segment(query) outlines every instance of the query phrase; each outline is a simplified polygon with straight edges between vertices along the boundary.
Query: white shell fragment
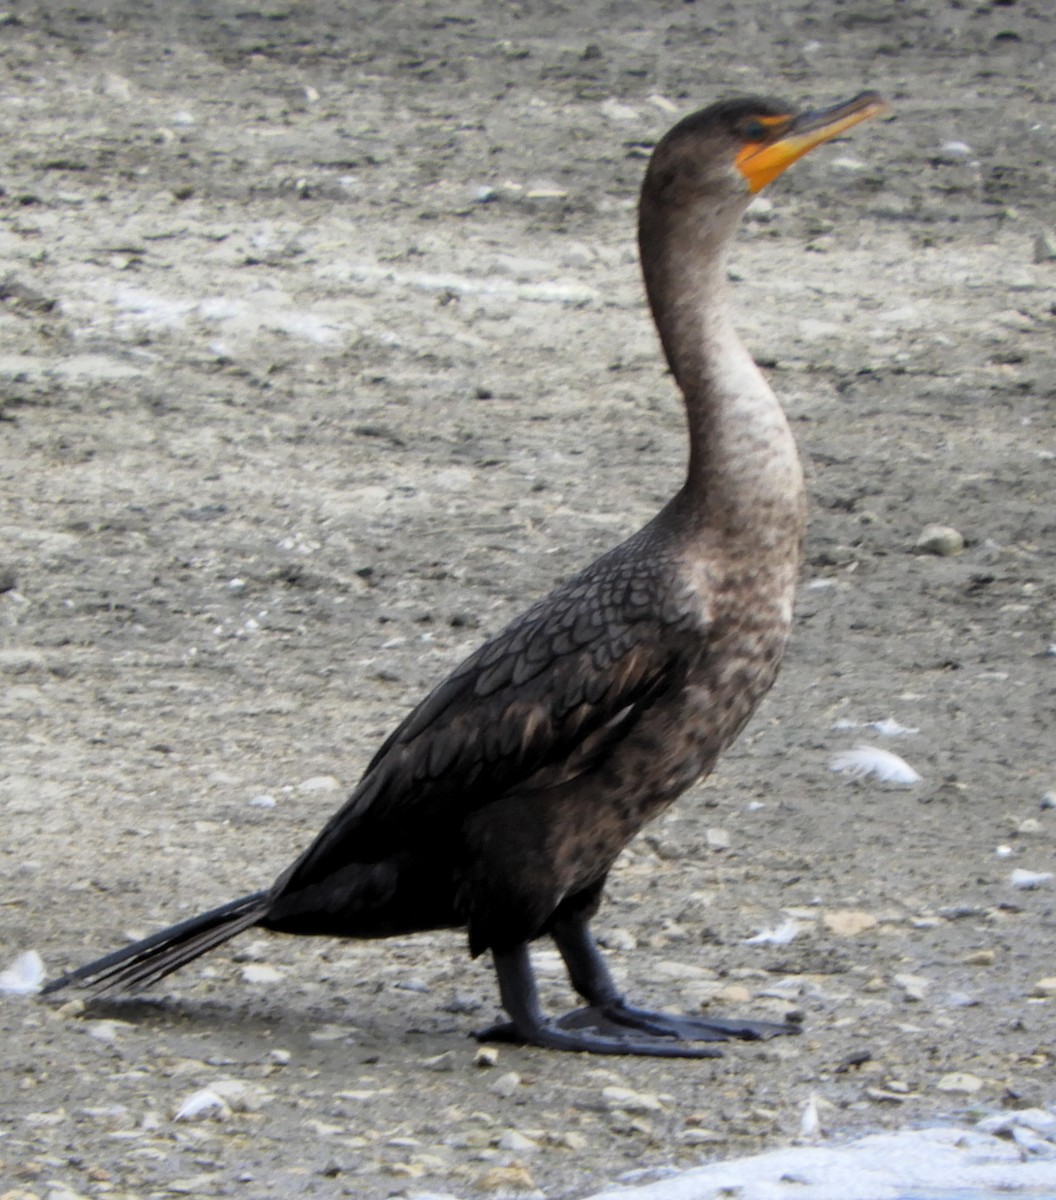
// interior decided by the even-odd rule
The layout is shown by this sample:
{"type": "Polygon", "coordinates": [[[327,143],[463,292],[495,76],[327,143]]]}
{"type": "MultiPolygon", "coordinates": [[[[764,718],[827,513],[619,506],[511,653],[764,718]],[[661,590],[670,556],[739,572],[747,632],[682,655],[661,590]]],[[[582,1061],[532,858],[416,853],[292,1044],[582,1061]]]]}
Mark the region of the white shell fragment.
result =
{"type": "Polygon", "coordinates": [[[922,778],[906,761],[894,753],[860,743],[852,750],[841,752],[832,758],[830,766],[833,771],[847,774],[854,778],[873,777],[882,782],[910,785],[921,782],[922,778]]]}
{"type": "Polygon", "coordinates": [[[1016,868],[1011,874],[1009,881],[1013,887],[1022,890],[1032,890],[1047,885],[1052,882],[1055,876],[1053,872],[1036,872],[1020,868],[1016,868]]]}
{"type": "Polygon", "coordinates": [[[793,941],[800,931],[800,926],[795,920],[790,918],[781,925],[772,929],[764,930],[753,936],[744,940],[743,945],[785,945],[793,941]]]}
{"type": "Polygon", "coordinates": [[[39,992],[44,980],[45,972],[43,961],[36,951],[31,950],[18,955],[7,968],[0,972],[0,993],[16,995],[27,995],[39,992]]]}

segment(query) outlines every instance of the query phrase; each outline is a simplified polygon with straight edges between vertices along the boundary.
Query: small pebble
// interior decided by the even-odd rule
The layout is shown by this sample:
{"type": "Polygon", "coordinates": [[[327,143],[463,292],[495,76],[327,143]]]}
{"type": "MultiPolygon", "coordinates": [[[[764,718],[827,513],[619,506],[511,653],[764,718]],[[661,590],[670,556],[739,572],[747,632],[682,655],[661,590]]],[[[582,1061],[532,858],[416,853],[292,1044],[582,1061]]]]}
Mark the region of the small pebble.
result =
{"type": "Polygon", "coordinates": [[[1039,979],[1032,988],[1031,996],[1046,998],[1056,998],[1056,976],[1052,976],[1039,979]]]}
{"type": "Polygon", "coordinates": [[[977,1076],[966,1072],[953,1072],[943,1075],[936,1085],[937,1090],[947,1093],[971,1095],[982,1089],[984,1081],[977,1076]]]}
{"type": "Polygon", "coordinates": [[[1037,872],[1024,869],[1017,869],[1012,872],[1009,881],[1014,888],[1021,890],[1033,890],[1050,884],[1054,878],[1053,872],[1037,872]]]}
{"type": "Polygon", "coordinates": [[[969,965],[978,966],[991,966],[995,962],[996,956],[996,952],[992,949],[981,949],[971,952],[964,958],[964,962],[969,965]]]}
{"type": "Polygon", "coordinates": [[[500,1138],[498,1144],[500,1149],[517,1153],[533,1153],[540,1149],[539,1143],[516,1130],[508,1130],[500,1138]]]}
{"type": "Polygon", "coordinates": [[[493,1167],[477,1179],[476,1184],[479,1190],[498,1193],[536,1191],[536,1184],[527,1169],[521,1166],[510,1166],[506,1167],[493,1167]]]}
{"type": "Polygon", "coordinates": [[[506,1098],[513,1096],[519,1089],[521,1085],[521,1076],[516,1072],[510,1071],[502,1074],[489,1085],[489,1091],[496,1095],[506,1098]]]}
{"type": "Polygon", "coordinates": [[[638,1113],[657,1112],[662,1110],[662,1105],[658,1097],[652,1093],[635,1091],[631,1089],[615,1086],[608,1086],[603,1089],[602,1098],[607,1108],[611,1110],[620,1110],[630,1113],[638,1113]]]}
{"type": "Polygon", "coordinates": [[[279,983],[284,977],[284,973],[275,967],[265,964],[250,964],[243,967],[241,974],[243,982],[261,985],[279,983]]]}
{"type": "Polygon", "coordinates": [[[1033,260],[1035,264],[1056,260],[1056,238],[1040,231],[1035,235],[1033,247],[1033,260]]]}
{"type": "Polygon", "coordinates": [[[1043,810],[1049,810],[1056,809],[1056,791],[1049,791],[1042,796],[1038,806],[1043,810]]]}
{"type": "Polygon", "coordinates": [[[299,790],[307,792],[319,792],[340,790],[341,784],[335,777],[327,775],[308,777],[299,784],[299,790]]]}
{"type": "Polygon", "coordinates": [[[951,527],[937,524],[930,524],[924,527],[915,544],[915,548],[923,552],[938,556],[953,556],[962,552],[965,544],[963,535],[957,530],[951,527]]]}
{"type": "Polygon", "coordinates": [[[762,223],[768,223],[773,220],[775,210],[773,201],[766,197],[758,196],[751,203],[746,212],[746,220],[762,223]]]}
{"type": "Polygon", "coordinates": [[[878,926],[878,919],[874,914],[857,910],[835,910],[827,912],[823,915],[823,926],[839,937],[854,936],[878,926]]]}
{"type": "Polygon", "coordinates": [[[604,932],[598,939],[599,943],[607,949],[618,951],[634,951],[638,945],[637,939],[628,929],[616,928],[604,932]]]}
{"type": "Polygon", "coordinates": [[[475,1066],[482,1069],[491,1068],[496,1066],[499,1058],[499,1051],[496,1047],[483,1045],[478,1047],[474,1055],[473,1061],[475,1066]]]}
{"type": "Polygon", "coordinates": [[[456,1064],[455,1055],[453,1051],[445,1051],[438,1055],[427,1058],[422,1063],[425,1069],[435,1072],[443,1073],[453,1071],[456,1064]]]}
{"type": "Polygon", "coordinates": [[[967,993],[957,991],[948,994],[945,1002],[947,1007],[956,1008],[966,1008],[979,1006],[980,1001],[967,993]]]}
{"type": "Polygon", "coordinates": [[[706,841],[710,849],[717,851],[722,851],[728,849],[731,843],[730,833],[726,830],[721,828],[709,828],[706,832],[706,841]]]}
{"type": "Polygon", "coordinates": [[[938,156],[941,161],[949,163],[962,162],[972,157],[973,151],[970,145],[962,141],[952,140],[943,143],[940,147],[938,156]]]}
{"type": "Polygon", "coordinates": [[[928,978],[909,974],[899,974],[894,977],[895,982],[903,991],[905,998],[908,1002],[919,1002],[924,999],[931,982],[928,978]]]}

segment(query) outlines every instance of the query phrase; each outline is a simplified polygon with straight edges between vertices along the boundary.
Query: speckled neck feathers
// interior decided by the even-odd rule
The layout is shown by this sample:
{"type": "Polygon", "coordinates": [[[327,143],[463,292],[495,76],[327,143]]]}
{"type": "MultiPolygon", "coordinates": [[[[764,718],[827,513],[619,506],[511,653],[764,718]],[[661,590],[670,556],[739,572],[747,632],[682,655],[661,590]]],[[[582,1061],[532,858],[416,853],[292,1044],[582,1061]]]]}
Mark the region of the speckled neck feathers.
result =
{"type": "Polygon", "coordinates": [[[639,234],[642,268],[649,301],[669,365],[686,401],[690,446],[687,480],[675,507],[696,529],[753,552],[763,547],[797,557],[804,524],[804,484],[797,450],[780,404],[740,339],[728,311],[726,254],[748,199],[727,198],[710,206],[667,206],[655,202],[646,189],[640,207],[639,234]]]}

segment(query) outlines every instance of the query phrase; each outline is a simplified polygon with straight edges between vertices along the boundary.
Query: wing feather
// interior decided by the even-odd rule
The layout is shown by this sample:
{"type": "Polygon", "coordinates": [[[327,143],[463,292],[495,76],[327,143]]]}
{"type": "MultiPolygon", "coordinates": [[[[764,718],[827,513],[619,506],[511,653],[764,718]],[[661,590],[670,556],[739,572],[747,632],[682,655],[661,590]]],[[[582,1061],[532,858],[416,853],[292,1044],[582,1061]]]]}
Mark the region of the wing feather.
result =
{"type": "Polygon", "coordinates": [[[474,653],[416,707],[378,750],[356,789],[285,878],[287,885],[350,860],[364,861],[389,853],[408,838],[425,834],[437,821],[457,823],[463,814],[511,793],[531,791],[534,781],[560,782],[590,769],[650,704],[683,679],[689,656],[705,652],[706,628],[698,615],[666,611],[663,598],[670,594],[670,573],[661,557],[649,556],[653,577],[643,578],[643,560],[636,562],[633,583],[615,551],[530,609],[474,653]]]}

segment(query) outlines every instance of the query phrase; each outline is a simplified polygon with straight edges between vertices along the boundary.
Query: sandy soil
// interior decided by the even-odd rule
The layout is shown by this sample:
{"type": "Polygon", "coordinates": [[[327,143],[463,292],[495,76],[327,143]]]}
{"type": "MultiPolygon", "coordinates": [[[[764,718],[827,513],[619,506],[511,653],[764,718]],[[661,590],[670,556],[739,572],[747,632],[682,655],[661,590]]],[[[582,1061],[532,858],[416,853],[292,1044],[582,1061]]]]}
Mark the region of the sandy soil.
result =
{"type": "MultiPolygon", "coordinates": [[[[812,521],[795,637],[778,687],[713,779],[687,797],[622,860],[597,926],[634,997],[692,1009],[804,1015],[805,1035],[695,1063],[594,1059],[503,1047],[493,1068],[475,1065],[470,1032],[496,1013],[494,980],[454,933],[364,946],[248,936],[169,980],[153,999],[68,1008],[12,996],[0,1006],[0,1177],[12,1197],[321,1196],[518,1193],[557,1197],[794,1139],[811,1094],[830,1135],[920,1121],[965,1110],[1054,1102],[1054,1010],[1037,983],[1056,974],[1053,886],[1015,890],[1012,870],[1053,871],[1055,632],[1056,31],[1047,2],[541,3],[43,3],[2,14],[0,409],[3,826],[0,964],[35,948],[53,973],[139,934],[268,883],[322,824],[394,721],[487,631],[648,517],[677,485],[684,458],[682,417],[641,298],[633,241],[634,199],[648,145],[679,115],[723,93],[757,91],[823,104],[875,86],[895,111],[796,166],[746,225],[734,259],[744,336],[787,404],[811,479],[812,521]],[[831,755],[862,740],[898,751],[924,776],[915,788],[852,781],[829,770],[831,755]],[[913,548],[927,522],[959,528],[965,552],[942,558],[913,548]],[[186,1097],[210,1087],[225,1101],[191,1121],[172,1119],[186,1097]],[[844,724],[888,718],[920,731],[895,740],[844,724]],[[787,946],[744,942],[793,918],[800,932],[787,946]]],[[[552,953],[540,948],[548,1006],[571,1003],[552,953]]]]}

